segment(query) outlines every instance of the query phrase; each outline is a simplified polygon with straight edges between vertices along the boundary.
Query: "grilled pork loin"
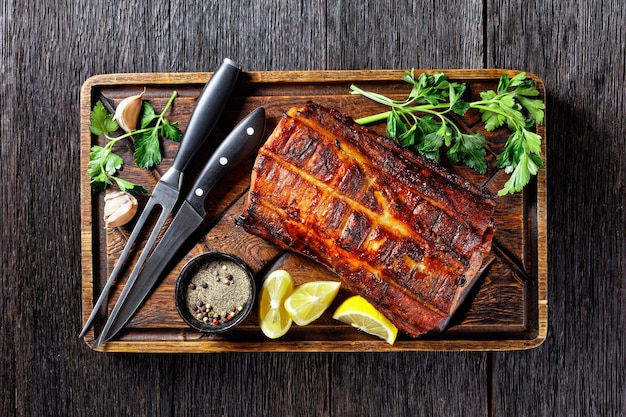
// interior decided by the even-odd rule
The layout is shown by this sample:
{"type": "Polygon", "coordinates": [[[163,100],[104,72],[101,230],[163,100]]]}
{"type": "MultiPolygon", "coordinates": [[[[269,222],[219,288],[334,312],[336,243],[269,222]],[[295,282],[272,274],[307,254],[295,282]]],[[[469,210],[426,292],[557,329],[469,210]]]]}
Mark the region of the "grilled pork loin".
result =
{"type": "Polygon", "coordinates": [[[364,297],[409,336],[416,337],[432,330],[442,330],[474,281],[486,255],[490,252],[492,237],[495,229],[492,217],[495,205],[493,196],[429,160],[399,147],[391,140],[371,132],[334,110],[311,103],[302,108],[293,108],[284,116],[259,152],[253,169],[250,189],[240,223],[246,231],[288,249],[299,252],[325,265],[340,277],[349,290],[364,297]]]}

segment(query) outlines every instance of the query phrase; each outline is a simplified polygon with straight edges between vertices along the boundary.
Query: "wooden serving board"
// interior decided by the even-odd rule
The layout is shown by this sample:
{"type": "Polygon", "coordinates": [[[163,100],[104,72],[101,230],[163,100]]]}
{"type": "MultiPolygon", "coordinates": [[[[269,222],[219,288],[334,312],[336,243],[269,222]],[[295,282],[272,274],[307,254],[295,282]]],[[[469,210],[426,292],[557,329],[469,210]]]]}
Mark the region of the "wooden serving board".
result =
{"type": "MultiPolygon", "coordinates": [[[[95,349],[110,352],[163,352],[167,353],[251,351],[367,351],[510,350],[534,348],[542,343],[547,333],[547,270],[546,169],[522,193],[499,198],[495,216],[497,230],[493,244],[493,258],[444,333],[413,339],[401,334],[393,346],[332,319],[332,311],[351,294],[343,290],[321,318],[302,328],[294,324],[286,335],[276,340],[265,338],[258,325],[257,307],[236,330],[210,339],[188,327],[178,315],[173,298],[175,281],[181,268],[189,259],[203,252],[216,250],[231,253],[243,259],[256,275],[258,284],[273,269],[287,269],[298,285],[306,280],[339,279],[324,267],[299,255],[284,251],[238,228],[234,222],[242,212],[253,162],[252,156],[213,189],[208,207],[209,217],[202,238],[160,283],[118,338],[95,349]]],[[[112,111],[123,98],[146,89],[144,97],[159,113],[174,90],[179,94],[167,116],[184,131],[195,102],[212,73],[145,73],[100,75],[87,79],[81,90],[82,324],[86,320],[132,229],[133,223],[119,228],[105,228],[103,220],[103,193],[92,193],[86,172],[90,147],[105,140],[89,133],[90,111],[99,100],[112,111]]],[[[399,98],[405,98],[410,86],[400,80],[404,70],[381,71],[249,72],[243,73],[221,120],[194,165],[196,173],[212,150],[239,120],[258,106],[264,106],[267,114],[266,137],[273,130],[284,112],[293,106],[301,106],[310,100],[339,110],[345,115],[357,118],[387,109],[363,97],[349,94],[352,82],[363,88],[399,98]]],[[[132,143],[122,140],[115,149],[126,161],[120,176],[140,184],[150,191],[173,160],[179,144],[167,141],[163,144],[164,160],[155,170],[138,169],[132,160],[132,143]]],[[[500,75],[505,72],[513,76],[517,71],[489,70],[444,70],[449,79],[467,83],[467,96],[475,98],[480,91],[496,88],[500,75]]],[[[489,172],[484,176],[460,165],[448,168],[496,193],[508,177],[496,168],[494,153],[488,153],[489,172]]],[[[91,348],[120,292],[139,251],[135,249],[122,278],[111,290],[106,311],[102,310],[84,340],[91,348]]],[[[499,152],[509,135],[507,131],[485,132],[478,113],[470,111],[459,123],[464,129],[483,132],[495,153],[499,152]]],[[[545,162],[545,121],[536,131],[542,136],[545,162]]],[[[536,82],[543,100],[545,96],[543,82],[529,73],[536,82]]],[[[370,128],[384,134],[385,124],[381,123],[370,128]]],[[[140,209],[148,198],[140,197],[140,209]]],[[[188,177],[187,185],[195,179],[188,177]]]]}

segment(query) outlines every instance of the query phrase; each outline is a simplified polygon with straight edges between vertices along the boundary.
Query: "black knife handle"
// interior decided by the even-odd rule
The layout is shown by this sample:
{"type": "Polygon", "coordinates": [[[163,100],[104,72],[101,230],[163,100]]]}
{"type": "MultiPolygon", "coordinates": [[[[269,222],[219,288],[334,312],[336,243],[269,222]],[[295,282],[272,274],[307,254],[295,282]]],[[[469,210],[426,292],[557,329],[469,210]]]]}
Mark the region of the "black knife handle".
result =
{"type": "Polygon", "coordinates": [[[176,170],[184,172],[193,156],[203,144],[219,120],[237,81],[242,68],[235,62],[226,58],[218,69],[212,76],[204,88],[195,106],[182,139],[180,146],[172,166],[176,170]]]}
{"type": "Polygon", "coordinates": [[[193,186],[186,199],[189,203],[203,218],[206,214],[205,201],[209,192],[222,177],[239,163],[253,153],[259,145],[263,137],[265,128],[265,111],[263,107],[259,107],[243,119],[224,140],[214,152],[193,186]]]}

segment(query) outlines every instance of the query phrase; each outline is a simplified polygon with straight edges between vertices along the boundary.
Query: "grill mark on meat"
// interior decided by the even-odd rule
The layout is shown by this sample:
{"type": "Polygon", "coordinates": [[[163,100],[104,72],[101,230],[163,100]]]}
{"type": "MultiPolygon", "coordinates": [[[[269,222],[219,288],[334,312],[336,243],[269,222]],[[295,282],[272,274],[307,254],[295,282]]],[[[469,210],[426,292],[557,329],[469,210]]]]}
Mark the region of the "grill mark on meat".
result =
{"type": "MultiPolygon", "coordinates": [[[[303,253],[312,259],[324,263],[331,259],[339,260],[331,269],[344,279],[344,283],[351,290],[362,295],[379,308],[383,313],[387,312],[394,316],[400,310],[408,309],[420,313],[414,317],[428,318],[434,322],[428,329],[413,326],[410,330],[404,329],[410,334],[416,332],[420,334],[431,329],[438,323],[447,316],[445,308],[441,309],[425,300],[415,303],[416,296],[403,288],[399,283],[392,280],[383,281],[380,277],[385,275],[381,274],[381,270],[369,263],[351,262],[354,254],[347,249],[329,242],[323,236],[315,234],[311,235],[307,226],[289,219],[285,220],[285,213],[274,205],[264,200],[256,202],[253,212],[260,209],[264,212],[264,225],[256,224],[251,227],[245,227],[248,231],[266,239],[272,240],[281,247],[303,253]],[[390,303],[388,297],[396,301],[390,303]],[[284,230],[288,230],[287,236],[284,230]]],[[[391,256],[394,257],[403,252],[403,244],[392,247],[391,256]]],[[[398,266],[402,263],[394,261],[394,265],[398,266]]]]}
{"type": "Polygon", "coordinates": [[[407,334],[416,336],[435,328],[446,322],[468,285],[460,289],[459,280],[472,281],[490,247],[494,228],[491,216],[496,202],[487,193],[420,157],[407,153],[388,140],[359,127],[336,111],[315,105],[288,111],[259,153],[252,175],[251,187],[246,207],[240,222],[246,230],[282,246],[302,253],[321,262],[339,275],[350,290],[365,297],[407,334]]]}
{"type": "MultiPolygon", "coordinates": [[[[466,196],[460,190],[477,188],[467,183],[452,183],[448,180],[430,184],[428,180],[434,180],[439,176],[433,175],[433,166],[427,166],[423,160],[416,167],[406,163],[399,165],[395,161],[400,158],[384,158],[381,154],[388,155],[388,152],[371,152],[378,159],[368,159],[364,157],[366,150],[363,144],[364,138],[354,136],[354,129],[350,129],[344,125],[339,125],[350,140],[342,140],[341,151],[347,155],[344,159],[348,172],[353,169],[362,169],[364,178],[376,179],[380,185],[368,184],[368,199],[358,200],[368,207],[381,207],[381,201],[387,202],[390,215],[394,217],[406,216],[407,211],[405,205],[410,206],[415,210],[420,206],[425,210],[429,210],[437,215],[437,219],[445,223],[439,230],[448,228],[451,221],[457,229],[465,229],[466,233],[461,236],[449,233],[444,235],[434,231],[437,224],[424,223],[421,216],[416,218],[418,222],[416,226],[421,234],[428,234],[430,239],[443,239],[443,244],[451,246],[465,256],[470,256],[473,247],[467,245],[470,232],[474,231],[474,235],[482,235],[489,228],[493,227],[493,221],[481,212],[477,213],[473,209],[477,204],[476,200],[466,196]],[[450,210],[451,193],[438,192],[432,191],[433,188],[450,189],[450,184],[455,184],[458,196],[454,198],[455,206],[460,206],[462,212],[450,210]],[[382,171],[379,165],[383,165],[388,168],[382,171]],[[418,183],[420,188],[408,186],[418,183]],[[413,174],[416,169],[420,171],[419,175],[413,174]],[[398,182],[398,176],[405,180],[398,182]],[[390,172],[394,175],[385,174],[390,172]]],[[[298,113],[291,111],[289,115],[311,129],[302,129],[299,134],[310,135],[318,141],[323,134],[327,141],[332,140],[337,141],[336,136],[303,116],[303,112],[298,113]]],[[[349,196],[353,190],[342,188],[341,183],[337,186],[349,196]]],[[[379,145],[375,138],[367,138],[374,146],[379,145]]],[[[405,153],[402,149],[395,147],[392,152],[405,153]]],[[[468,241],[481,244],[476,238],[468,241]]],[[[339,178],[344,178],[344,172],[338,173],[339,178]]],[[[388,149],[392,145],[388,145],[381,148],[388,149]]],[[[330,122],[328,124],[334,126],[339,126],[330,122]]]]}
{"type": "MultiPolygon", "coordinates": [[[[298,109],[290,109],[288,115],[328,137],[342,136],[342,144],[347,142],[357,155],[368,155],[367,166],[374,168],[372,173],[391,172],[404,184],[413,184],[412,191],[422,196],[431,204],[450,215],[455,216],[469,227],[475,227],[481,232],[492,226],[492,216],[479,209],[486,204],[496,206],[493,197],[486,191],[457,176],[452,176],[442,167],[418,155],[399,147],[391,140],[361,128],[335,110],[313,105],[298,109]],[[397,155],[393,158],[388,158],[389,152],[383,152],[380,147],[397,155]]],[[[361,157],[360,162],[364,162],[361,157]]]]}

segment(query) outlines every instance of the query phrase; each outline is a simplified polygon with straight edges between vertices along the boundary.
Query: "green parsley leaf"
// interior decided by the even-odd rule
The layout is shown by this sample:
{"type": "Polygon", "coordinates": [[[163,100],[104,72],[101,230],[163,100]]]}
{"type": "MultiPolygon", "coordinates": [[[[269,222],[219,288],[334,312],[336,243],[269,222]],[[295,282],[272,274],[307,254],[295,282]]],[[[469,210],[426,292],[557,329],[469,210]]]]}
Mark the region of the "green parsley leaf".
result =
{"type": "Polygon", "coordinates": [[[543,122],[545,105],[542,100],[534,99],[530,99],[524,96],[519,95],[517,98],[522,106],[529,112],[532,118],[534,118],[537,124],[542,124],[543,122]]]}
{"type": "Polygon", "coordinates": [[[174,93],[164,110],[159,114],[156,113],[152,105],[148,102],[144,102],[140,119],[140,130],[133,132],[135,139],[135,151],[134,155],[137,165],[141,168],[150,168],[158,164],[162,161],[161,145],[160,137],[174,141],[181,141],[182,133],[177,126],[177,122],[172,123],[167,120],[164,115],[169,108],[176,93],[174,93]]]}
{"type": "Polygon", "coordinates": [[[182,139],[182,133],[178,127],[178,122],[171,123],[167,120],[163,118],[163,124],[161,128],[161,136],[173,141],[178,142],[182,139]]]}
{"type": "Polygon", "coordinates": [[[536,175],[540,166],[536,164],[537,160],[527,153],[523,153],[520,157],[519,163],[514,166],[510,166],[504,171],[512,175],[505,184],[502,190],[498,191],[499,196],[510,194],[521,191],[526,184],[530,181],[531,176],[536,175]]]}
{"type": "Polygon", "coordinates": [[[125,191],[135,193],[139,193],[146,194],[149,192],[143,187],[138,185],[131,182],[118,177],[112,177],[118,187],[121,191],[125,191]]]}
{"type": "MultiPolygon", "coordinates": [[[[388,136],[392,138],[399,138],[403,136],[407,131],[406,127],[398,112],[393,110],[389,114],[387,121],[387,125],[386,130],[388,136]]],[[[408,141],[404,142],[403,146],[413,145],[413,141],[408,141]]]]}
{"type": "Polygon", "coordinates": [[[404,128],[404,132],[398,136],[398,142],[402,145],[400,146],[405,146],[405,147],[414,145],[416,141],[417,127],[414,125],[408,129],[404,128]]]}
{"type": "Polygon", "coordinates": [[[421,132],[423,137],[424,136],[432,133],[436,133],[440,129],[442,124],[438,121],[432,115],[428,115],[421,118],[418,127],[421,132]]]}
{"type": "Polygon", "coordinates": [[[158,131],[154,130],[149,130],[151,131],[141,133],[136,135],[134,143],[135,148],[134,157],[138,167],[143,168],[149,168],[160,163],[162,159],[161,148],[161,144],[159,138],[158,131]]]}
{"type": "Polygon", "coordinates": [[[483,174],[486,172],[487,167],[485,158],[486,154],[484,147],[486,144],[486,140],[483,135],[478,133],[473,135],[463,134],[458,138],[453,146],[448,150],[447,155],[450,160],[454,163],[462,162],[469,167],[483,174]]]}
{"type": "Polygon", "coordinates": [[[112,132],[116,131],[119,127],[118,123],[113,119],[113,115],[109,114],[105,108],[102,102],[98,101],[94,107],[90,114],[91,118],[91,122],[89,128],[90,132],[96,135],[101,135],[105,136],[112,132]]]}
{"type": "Polygon", "coordinates": [[[451,106],[451,110],[456,114],[460,116],[464,116],[468,109],[469,110],[470,106],[468,103],[463,101],[459,99],[451,106]]]}
{"type": "Polygon", "coordinates": [[[90,162],[88,166],[95,175],[100,175],[99,170],[106,174],[113,175],[123,165],[123,159],[109,149],[104,147],[96,146],[92,146],[90,153],[90,162]]]}
{"type": "Polygon", "coordinates": [[[148,192],[143,188],[129,181],[123,180],[116,176],[117,171],[121,168],[124,162],[120,156],[112,152],[109,147],[93,146],[90,152],[88,166],[88,174],[91,186],[94,191],[104,191],[107,187],[116,183],[121,191],[144,192],[148,192]]]}
{"type": "Polygon", "coordinates": [[[148,102],[144,102],[142,108],[139,124],[142,129],[148,128],[150,124],[154,120],[158,118],[158,116],[155,111],[152,105],[148,102]]]}
{"type": "Polygon", "coordinates": [[[437,162],[440,162],[440,153],[439,149],[443,146],[444,138],[435,132],[427,134],[423,136],[421,141],[415,148],[418,152],[424,156],[437,162]]]}

